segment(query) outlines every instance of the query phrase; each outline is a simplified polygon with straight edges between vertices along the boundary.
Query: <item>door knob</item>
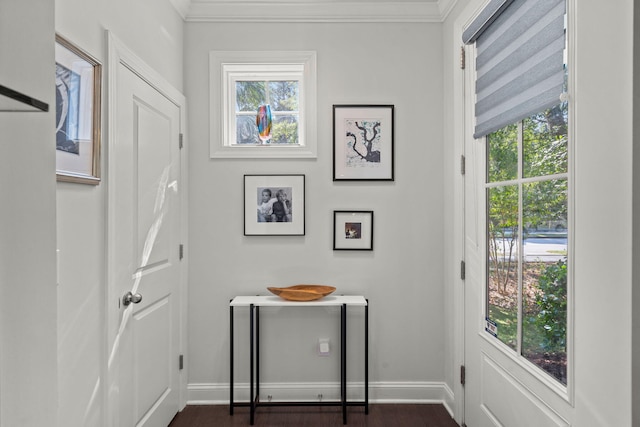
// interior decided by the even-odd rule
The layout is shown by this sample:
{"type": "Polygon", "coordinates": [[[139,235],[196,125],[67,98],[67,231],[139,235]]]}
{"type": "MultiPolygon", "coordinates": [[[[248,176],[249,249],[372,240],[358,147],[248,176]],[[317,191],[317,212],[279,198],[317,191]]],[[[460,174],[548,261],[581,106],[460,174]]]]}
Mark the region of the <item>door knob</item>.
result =
{"type": "Polygon", "coordinates": [[[129,291],[123,297],[122,302],[124,306],[127,306],[132,303],[136,304],[142,301],[142,295],[138,293],[134,294],[133,293],[129,291]]]}

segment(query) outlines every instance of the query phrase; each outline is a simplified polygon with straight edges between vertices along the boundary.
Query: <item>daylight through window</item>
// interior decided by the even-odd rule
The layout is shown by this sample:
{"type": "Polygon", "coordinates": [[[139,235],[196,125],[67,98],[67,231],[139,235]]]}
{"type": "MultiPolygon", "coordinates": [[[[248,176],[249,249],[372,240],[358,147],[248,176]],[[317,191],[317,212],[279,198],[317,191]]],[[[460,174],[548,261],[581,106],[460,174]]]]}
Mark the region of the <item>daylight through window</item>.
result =
{"type": "Polygon", "coordinates": [[[487,331],[516,352],[563,384],[567,385],[567,278],[568,256],[568,110],[566,102],[487,135],[487,172],[486,187],[487,209],[487,299],[486,303],[487,331]]]}
{"type": "Polygon", "coordinates": [[[258,109],[261,105],[270,105],[273,122],[269,144],[299,144],[299,85],[297,80],[282,81],[248,80],[238,80],[235,84],[235,111],[236,133],[235,144],[262,144],[258,134],[258,127],[256,123],[256,116],[258,109]]]}

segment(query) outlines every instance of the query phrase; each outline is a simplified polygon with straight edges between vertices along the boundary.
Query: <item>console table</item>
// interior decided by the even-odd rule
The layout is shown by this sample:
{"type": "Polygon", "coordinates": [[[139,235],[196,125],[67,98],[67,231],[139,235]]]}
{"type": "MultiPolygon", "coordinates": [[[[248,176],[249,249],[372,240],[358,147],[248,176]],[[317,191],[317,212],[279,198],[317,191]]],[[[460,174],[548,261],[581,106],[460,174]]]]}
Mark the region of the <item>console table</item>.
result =
{"type": "Polygon", "coordinates": [[[230,301],[230,415],[233,415],[234,407],[239,406],[250,406],[250,424],[254,425],[255,409],[260,406],[342,406],[343,423],[347,424],[347,406],[364,406],[366,415],[368,412],[368,300],[361,296],[328,296],[319,300],[302,302],[294,301],[288,301],[276,296],[237,296],[230,301]],[[340,365],[341,369],[340,382],[341,397],[340,401],[314,402],[260,402],[259,358],[260,354],[259,307],[297,307],[321,307],[340,306],[340,365]],[[347,318],[346,314],[349,306],[364,307],[364,401],[347,401],[347,318]],[[234,307],[249,307],[250,366],[250,397],[249,402],[234,402],[234,311],[234,307]]]}

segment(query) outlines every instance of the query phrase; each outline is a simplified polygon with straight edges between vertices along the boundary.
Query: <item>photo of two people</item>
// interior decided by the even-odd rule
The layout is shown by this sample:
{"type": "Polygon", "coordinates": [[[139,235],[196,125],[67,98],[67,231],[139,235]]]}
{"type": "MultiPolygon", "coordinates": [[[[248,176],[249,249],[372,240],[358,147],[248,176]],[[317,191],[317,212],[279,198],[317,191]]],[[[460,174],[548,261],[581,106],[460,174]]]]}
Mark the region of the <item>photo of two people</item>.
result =
{"type": "Polygon", "coordinates": [[[266,222],[292,222],[292,187],[269,188],[265,187],[258,187],[257,192],[257,222],[261,223],[266,222]]]}

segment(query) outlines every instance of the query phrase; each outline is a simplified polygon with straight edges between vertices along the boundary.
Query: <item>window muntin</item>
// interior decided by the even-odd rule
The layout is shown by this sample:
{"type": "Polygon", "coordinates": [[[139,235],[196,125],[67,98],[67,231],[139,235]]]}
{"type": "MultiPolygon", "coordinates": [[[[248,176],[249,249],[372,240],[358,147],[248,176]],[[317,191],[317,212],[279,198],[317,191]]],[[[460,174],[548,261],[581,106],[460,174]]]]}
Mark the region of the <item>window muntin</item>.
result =
{"type": "Polygon", "coordinates": [[[567,343],[568,176],[567,104],[564,103],[487,135],[487,174],[486,178],[487,216],[487,274],[486,305],[487,329],[512,350],[543,370],[565,386],[567,382],[567,343]]]}

